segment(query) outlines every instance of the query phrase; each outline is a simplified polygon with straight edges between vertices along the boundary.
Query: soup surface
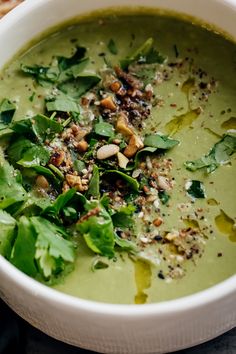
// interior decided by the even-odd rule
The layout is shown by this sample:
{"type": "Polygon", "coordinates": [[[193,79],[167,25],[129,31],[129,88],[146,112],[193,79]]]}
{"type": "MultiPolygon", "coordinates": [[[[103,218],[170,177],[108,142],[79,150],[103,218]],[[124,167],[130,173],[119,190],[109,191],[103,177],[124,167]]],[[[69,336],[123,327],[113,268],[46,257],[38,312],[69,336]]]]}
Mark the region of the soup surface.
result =
{"type": "Polygon", "coordinates": [[[12,61],[2,72],[0,78],[0,138],[2,147],[0,161],[0,252],[25,273],[62,291],[82,298],[113,303],[141,304],[172,299],[194,293],[218,283],[236,273],[236,236],[235,221],[236,131],[236,103],[235,99],[236,45],[217,33],[177,17],[140,12],[128,15],[120,14],[95,15],[81,19],[77,24],[62,29],[41,39],[12,61]]]}

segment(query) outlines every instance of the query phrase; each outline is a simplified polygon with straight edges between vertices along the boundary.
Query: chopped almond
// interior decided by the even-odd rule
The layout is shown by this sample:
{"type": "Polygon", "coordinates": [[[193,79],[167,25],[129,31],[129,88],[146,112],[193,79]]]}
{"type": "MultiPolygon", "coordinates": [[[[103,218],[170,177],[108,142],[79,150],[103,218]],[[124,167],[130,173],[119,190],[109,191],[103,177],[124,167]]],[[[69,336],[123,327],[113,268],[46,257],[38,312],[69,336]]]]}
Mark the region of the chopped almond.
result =
{"type": "Polygon", "coordinates": [[[115,81],[111,83],[110,88],[112,91],[116,93],[117,92],[118,92],[121,87],[121,83],[119,81],[115,81]]]}
{"type": "Polygon", "coordinates": [[[38,175],[36,179],[36,185],[40,188],[47,190],[49,188],[49,184],[47,180],[44,176],[40,175],[38,175]]]}
{"type": "Polygon", "coordinates": [[[64,162],[65,158],[65,152],[62,150],[58,151],[55,151],[51,157],[50,161],[51,165],[52,163],[53,165],[58,167],[59,166],[64,162]]]}
{"type": "Polygon", "coordinates": [[[85,128],[78,127],[80,128],[79,129],[76,133],[75,136],[75,140],[78,142],[82,140],[87,134],[89,134],[91,129],[85,128]]]}
{"type": "Polygon", "coordinates": [[[126,147],[124,151],[124,155],[129,158],[133,157],[136,153],[136,152],[144,147],[143,143],[140,137],[136,135],[132,135],[129,141],[129,143],[127,147],[126,147]]]}
{"type": "Polygon", "coordinates": [[[117,107],[113,100],[111,96],[109,96],[105,98],[100,101],[100,105],[103,107],[112,111],[116,111],[117,107]]]}
{"type": "Polygon", "coordinates": [[[131,127],[129,127],[129,124],[127,116],[123,113],[120,113],[120,114],[117,120],[116,127],[116,131],[120,133],[125,136],[129,136],[134,134],[134,133],[131,127]]]}
{"type": "Polygon", "coordinates": [[[76,190],[81,192],[85,190],[83,185],[82,184],[80,176],[70,175],[72,174],[67,174],[66,176],[66,180],[69,186],[76,189],[76,190]]]}
{"type": "Polygon", "coordinates": [[[155,218],[157,219],[153,220],[153,225],[157,227],[158,227],[162,224],[163,220],[160,218],[155,218]]]}
{"type": "Polygon", "coordinates": [[[80,152],[86,152],[88,149],[88,145],[87,140],[86,142],[83,138],[81,141],[77,142],[74,143],[75,148],[80,152]]]}

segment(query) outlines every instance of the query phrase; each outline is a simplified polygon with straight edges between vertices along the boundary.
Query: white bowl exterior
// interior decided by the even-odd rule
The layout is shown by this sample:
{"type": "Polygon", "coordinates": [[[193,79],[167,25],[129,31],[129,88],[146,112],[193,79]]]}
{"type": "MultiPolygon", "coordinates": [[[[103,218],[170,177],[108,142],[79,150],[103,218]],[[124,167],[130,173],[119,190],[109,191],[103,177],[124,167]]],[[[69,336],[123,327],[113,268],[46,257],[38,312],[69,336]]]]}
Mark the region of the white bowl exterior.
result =
{"type": "MultiPolygon", "coordinates": [[[[236,326],[236,275],[229,279],[205,291],[184,298],[158,304],[140,305],[119,305],[103,304],[74,298],[51,289],[39,283],[20,272],[0,255],[0,296],[21,316],[33,325],[48,334],[65,342],[103,353],[120,353],[129,354],[160,353],[169,352],[198,344],[214,337],[236,326]]],[[[41,32],[48,28],[82,13],[111,6],[143,6],[144,2],[140,0],[102,0],[98,1],[88,0],[27,0],[0,21],[0,47],[5,49],[1,52],[0,61],[0,68],[23,46],[41,32]]],[[[221,0],[145,0],[145,6],[169,9],[195,16],[209,23],[214,24],[236,38],[236,0],[221,0]]]]}

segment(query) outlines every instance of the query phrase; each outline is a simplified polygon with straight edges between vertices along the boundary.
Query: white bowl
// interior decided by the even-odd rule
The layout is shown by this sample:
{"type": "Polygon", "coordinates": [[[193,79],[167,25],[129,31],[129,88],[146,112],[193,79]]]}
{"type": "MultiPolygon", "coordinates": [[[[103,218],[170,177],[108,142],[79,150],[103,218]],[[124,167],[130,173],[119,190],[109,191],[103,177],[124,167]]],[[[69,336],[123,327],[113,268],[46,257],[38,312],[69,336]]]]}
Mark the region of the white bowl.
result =
{"type": "MultiPolygon", "coordinates": [[[[92,302],[66,295],[43,285],[25,275],[0,256],[0,296],[16,312],[34,326],[51,336],[71,344],[104,353],[159,353],[168,352],[192,346],[211,339],[236,326],[236,276],[204,291],[179,299],[161,303],[142,305],[117,305],[92,302]]],[[[144,4],[143,0],[38,0],[27,0],[0,21],[0,47],[5,49],[1,50],[0,63],[0,68],[23,46],[42,31],[58,23],[80,14],[105,7],[126,5],[135,6],[144,4]]],[[[145,6],[170,9],[191,15],[217,26],[236,38],[236,0],[145,0],[145,6]]]]}

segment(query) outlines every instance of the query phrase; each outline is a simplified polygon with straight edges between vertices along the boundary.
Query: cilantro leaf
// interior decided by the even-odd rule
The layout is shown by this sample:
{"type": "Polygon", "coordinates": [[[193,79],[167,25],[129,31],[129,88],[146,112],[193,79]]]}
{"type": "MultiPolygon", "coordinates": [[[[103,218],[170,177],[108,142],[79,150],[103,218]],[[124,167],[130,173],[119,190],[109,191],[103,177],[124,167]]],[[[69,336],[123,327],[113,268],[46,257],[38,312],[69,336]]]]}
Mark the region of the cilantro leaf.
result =
{"type": "Polygon", "coordinates": [[[165,57],[160,54],[156,49],[152,47],[145,57],[140,58],[139,63],[152,64],[157,63],[161,64],[165,61],[165,57]]]}
{"type": "Polygon", "coordinates": [[[158,63],[160,64],[164,62],[165,58],[156,51],[153,47],[153,42],[154,42],[153,38],[148,38],[140,47],[136,49],[136,51],[126,58],[122,60],[121,60],[120,64],[123,70],[127,69],[129,65],[133,63],[134,62],[136,62],[140,64],[147,63],[147,64],[158,63]]]}
{"type": "Polygon", "coordinates": [[[19,269],[30,276],[35,276],[37,273],[37,269],[35,261],[35,255],[36,249],[35,245],[36,241],[36,234],[29,219],[23,215],[19,220],[18,225],[18,230],[16,240],[13,247],[10,261],[14,265],[19,269]]]}
{"type": "Polygon", "coordinates": [[[41,217],[31,217],[31,222],[34,228],[37,235],[36,244],[35,243],[36,249],[35,257],[44,276],[46,278],[50,277],[53,273],[59,272],[63,270],[63,264],[66,262],[74,263],[75,256],[73,243],[63,237],[68,236],[63,229],[45,219],[41,217]]]}
{"type": "Polygon", "coordinates": [[[22,186],[18,181],[17,178],[17,174],[13,167],[4,159],[3,155],[0,150],[0,209],[4,209],[18,202],[21,202],[25,200],[26,196],[26,192],[22,186]]]}
{"type": "Polygon", "coordinates": [[[111,54],[115,55],[118,54],[118,51],[115,43],[113,39],[110,39],[107,45],[107,47],[111,54]]]}
{"type": "Polygon", "coordinates": [[[144,145],[150,147],[154,147],[160,149],[170,149],[179,144],[179,141],[177,140],[172,139],[167,136],[163,135],[156,134],[152,134],[147,136],[146,136],[144,140],[144,145]]]}
{"type": "Polygon", "coordinates": [[[82,96],[82,95],[100,82],[100,77],[96,75],[93,75],[84,73],[79,75],[74,79],[70,79],[58,85],[58,88],[64,93],[74,98],[78,98],[82,96]]]}
{"type": "Polygon", "coordinates": [[[57,133],[59,133],[63,130],[63,126],[59,123],[52,119],[40,114],[33,116],[35,117],[23,119],[13,123],[11,127],[12,130],[19,134],[36,137],[40,142],[44,142],[46,139],[50,139],[54,137],[57,133]]]}
{"type": "Polygon", "coordinates": [[[31,76],[35,79],[37,83],[43,86],[46,84],[44,83],[54,83],[57,81],[59,73],[59,71],[57,67],[46,67],[38,65],[29,66],[22,64],[21,65],[21,70],[26,74],[31,76]]]}
{"type": "Polygon", "coordinates": [[[191,180],[188,186],[188,183],[187,186],[186,190],[189,195],[195,198],[205,198],[205,193],[204,186],[202,182],[197,180],[191,180]]]}
{"type": "Polygon", "coordinates": [[[7,149],[8,156],[10,160],[11,161],[20,165],[24,167],[32,167],[37,166],[41,164],[44,165],[49,161],[50,155],[47,149],[40,145],[37,145],[33,143],[29,140],[22,137],[21,137],[11,144],[9,146],[8,151],[7,149]]]}
{"type": "Polygon", "coordinates": [[[2,100],[0,104],[0,129],[4,128],[10,123],[11,123],[13,117],[16,109],[16,106],[9,100],[5,98],[5,99],[2,100]]]}
{"type": "Polygon", "coordinates": [[[236,136],[226,135],[221,139],[221,140],[217,142],[209,152],[209,153],[205,155],[201,158],[193,161],[186,161],[184,164],[186,168],[187,169],[191,171],[195,171],[199,169],[206,168],[207,172],[209,173],[213,172],[216,168],[228,162],[229,162],[230,158],[231,155],[236,152],[236,136]]]}
{"type": "Polygon", "coordinates": [[[16,220],[9,214],[6,211],[0,210],[0,227],[1,231],[0,236],[0,254],[8,259],[9,259],[12,247],[12,244],[14,239],[16,220]]]}
{"type": "Polygon", "coordinates": [[[55,218],[58,217],[59,214],[62,210],[74,196],[76,192],[76,190],[74,189],[69,189],[68,191],[64,193],[59,195],[52,205],[48,206],[43,212],[43,216],[48,215],[55,218]]]}
{"type": "Polygon", "coordinates": [[[87,214],[81,218],[78,222],[76,226],[77,230],[82,234],[85,240],[88,247],[94,252],[110,258],[114,257],[114,246],[115,242],[114,235],[114,230],[112,220],[110,216],[104,207],[97,201],[87,202],[86,207],[87,214]]]}
{"type": "Polygon", "coordinates": [[[112,219],[114,227],[118,227],[123,229],[132,228],[134,225],[134,220],[133,215],[136,209],[135,206],[130,204],[131,205],[129,205],[122,207],[110,217],[112,217],[112,219]]]}

